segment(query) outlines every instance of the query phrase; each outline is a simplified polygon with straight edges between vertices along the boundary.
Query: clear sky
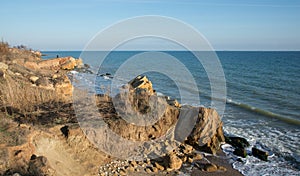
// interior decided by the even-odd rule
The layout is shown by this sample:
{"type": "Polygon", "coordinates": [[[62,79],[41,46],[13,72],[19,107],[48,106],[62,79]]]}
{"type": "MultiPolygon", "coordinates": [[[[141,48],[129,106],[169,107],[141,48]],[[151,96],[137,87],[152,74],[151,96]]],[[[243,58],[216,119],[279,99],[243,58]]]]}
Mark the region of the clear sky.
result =
{"type": "Polygon", "coordinates": [[[114,23],[127,18],[144,15],[161,15],[176,18],[185,22],[193,26],[204,35],[216,50],[300,50],[300,0],[254,0],[250,1],[236,0],[212,0],[208,1],[194,0],[116,0],[4,0],[0,2],[0,37],[12,45],[24,44],[34,49],[45,50],[82,50],[85,45],[97,32],[114,23]]]}

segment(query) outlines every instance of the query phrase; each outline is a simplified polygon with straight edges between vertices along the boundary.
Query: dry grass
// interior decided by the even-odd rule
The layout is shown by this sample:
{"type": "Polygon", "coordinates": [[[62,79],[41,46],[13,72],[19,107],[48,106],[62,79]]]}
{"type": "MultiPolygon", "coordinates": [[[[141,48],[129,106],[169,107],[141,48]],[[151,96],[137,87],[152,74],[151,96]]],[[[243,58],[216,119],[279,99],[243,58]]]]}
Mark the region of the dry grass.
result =
{"type": "Polygon", "coordinates": [[[36,113],[39,111],[39,106],[42,104],[46,103],[50,103],[63,102],[62,98],[58,96],[54,90],[48,90],[37,87],[33,87],[32,84],[30,84],[22,80],[19,80],[10,76],[8,76],[4,79],[0,80],[0,105],[4,108],[7,113],[8,109],[8,108],[17,110],[20,113],[24,115],[36,113]]]}
{"type": "Polygon", "coordinates": [[[38,60],[39,56],[32,52],[32,50],[27,48],[23,45],[22,45],[15,47],[10,47],[8,43],[3,41],[1,42],[0,43],[0,62],[8,62],[13,60],[16,59],[35,60],[33,61],[38,60]]]}
{"type": "Polygon", "coordinates": [[[7,54],[9,51],[9,44],[6,42],[0,42],[0,53],[3,54],[7,54]]]}
{"type": "Polygon", "coordinates": [[[8,58],[7,55],[9,55],[9,47],[8,43],[4,42],[0,42],[0,62],[2,62],[8,58]]]}

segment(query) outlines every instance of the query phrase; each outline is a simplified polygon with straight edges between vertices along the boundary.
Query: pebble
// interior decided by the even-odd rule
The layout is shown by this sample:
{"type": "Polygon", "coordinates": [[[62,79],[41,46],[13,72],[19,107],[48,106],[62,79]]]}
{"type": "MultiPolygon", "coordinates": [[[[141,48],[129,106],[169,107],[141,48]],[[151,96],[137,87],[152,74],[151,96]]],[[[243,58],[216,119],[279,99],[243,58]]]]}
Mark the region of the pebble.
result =
{"type": "Polygon", "coordinates": [[[190,163],[194,162],[193,161],[193,158],[188,157],[187,161],[190,163]]]}
{"type": "Polygon", "coordinates": [[[151,163],[150,159],[147,158],[145,162],[147,164],[151,164],[151,163]]]}
{"type": "Polygon", "coordinates": [[[120,169],[119,174],[122,175],[126,175],[126,171],[124,169],[120,169]]]}
{"type": "Polygon", "coordinates": [[[158,168],[154,167],[151,167],[152,172],[156,173],[157,171],[158,173],[158,168]]]}
{"type": "Polygon", "coordinates": [[[135,161],[130,161],[130,163],[132,167],[136,167],[137,166],[137,162],[135,161]]]}
{"type": "Polygon", "coordinates": [[[128,171],[132,171],[130,172],[134,171],[134,166],[133,168],[130,164],[130,166],[125,166],[125,169],[128,171]]]}
{"type": "Polygon", "coordinates": [[[215,164],[209,163],[211,164],[207,164],[204,168],[205,171],[210,172],[214,172],[218,170],[217,166],[215,164]]]}
{"type": "Polygon", "coordinates": [[[195,160],[199,160],[203,159],[203,156],[201,154],[197,153],[196,152],[193,156],[194,161],[195,160]]]}
{"type": "Polygon", "coordinates": [[[147,173],[151,173],[152,172],[150,168],[146,168],[145,170],[147,173]]]}
{"type": "Polygon", "coordinates": [[[226,168],[222,166],[218,166],[218,170],[223,171],[227,171],[227,169],[226,168]]]}

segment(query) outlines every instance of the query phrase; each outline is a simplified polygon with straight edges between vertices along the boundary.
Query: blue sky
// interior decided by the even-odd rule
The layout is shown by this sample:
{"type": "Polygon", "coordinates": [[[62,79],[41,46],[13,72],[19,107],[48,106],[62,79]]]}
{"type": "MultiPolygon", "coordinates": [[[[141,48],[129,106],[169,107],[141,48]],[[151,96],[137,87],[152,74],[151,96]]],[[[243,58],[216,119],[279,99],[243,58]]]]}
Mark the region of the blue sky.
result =
{"type": "Polygon", "coordinates": [[[181,20],[191,25],[201,32],[208,40],[214,49],[219,50],[300,50],[300,0],[254,0],[250,1],[234,0],[223,1],[219,0],[204,1],[180,0],[166,0],[162,1],[154,0],[76,0],[46,0],[42,1],[34,0],[6,0],[0,2],[0,37],[12,45],[24,44],[34,49],[45,50],[81,50],[90,39],[98,32],[106,27],[124,19],[136,16],[147,15],[160,15],[167,16],[181,20]]]}

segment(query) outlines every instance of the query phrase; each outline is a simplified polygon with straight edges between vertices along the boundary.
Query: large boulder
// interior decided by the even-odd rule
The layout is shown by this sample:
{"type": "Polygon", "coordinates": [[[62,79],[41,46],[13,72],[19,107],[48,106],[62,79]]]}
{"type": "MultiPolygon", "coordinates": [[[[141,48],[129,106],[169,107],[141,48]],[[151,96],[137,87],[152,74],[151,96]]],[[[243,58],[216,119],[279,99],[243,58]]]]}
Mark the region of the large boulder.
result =
{"type": "Polygon", "coordinates": [[[255,147],[254,148],[253,146],[252,151],[253,156],[254,156],[264,161],[268,161],[268,156],[269,156],[268,152],[261,150],[255,147]]]}
{"type": "Polygon", "coordinates": [[[187,139],[187,143],[192,145],[196,147],[205,152],[216,154],[216,153],[220,148],[220,144],[225,141],[222,128],[222,122],[216,110],[215,109],[200,107],[196,123],[191,133],[188,137],[187,139]]]}

